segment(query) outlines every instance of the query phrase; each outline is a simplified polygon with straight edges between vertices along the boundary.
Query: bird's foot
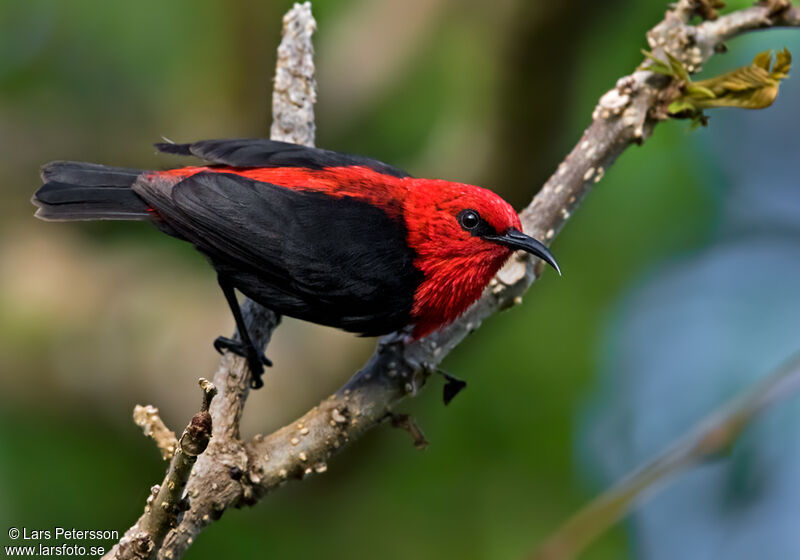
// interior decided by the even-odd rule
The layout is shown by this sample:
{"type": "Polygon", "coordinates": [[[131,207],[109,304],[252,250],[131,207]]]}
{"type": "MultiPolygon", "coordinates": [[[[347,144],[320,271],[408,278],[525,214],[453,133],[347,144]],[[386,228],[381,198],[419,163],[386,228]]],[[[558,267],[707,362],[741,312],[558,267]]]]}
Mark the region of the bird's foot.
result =
{"type": "Polygon", "coordinates": [[[398,330],[383,336],[380,340],[381,344],[388,345],[408,345],[414,340],[413,333],[413,326],[406,326],[398,330]]]}
{"type": "Polygon", "coordinates": [[[214,342],[214,348],[221,354],[228,351],[247,359],[248,364],[252,377],[250,384],[251,388],[257,389],[263,386],[262,376],[264,371],[264,366],[270,367],[274,364],[265,356],[263,352],[251,344],[247,344],[225,337],[219,336],[214,342]]]}

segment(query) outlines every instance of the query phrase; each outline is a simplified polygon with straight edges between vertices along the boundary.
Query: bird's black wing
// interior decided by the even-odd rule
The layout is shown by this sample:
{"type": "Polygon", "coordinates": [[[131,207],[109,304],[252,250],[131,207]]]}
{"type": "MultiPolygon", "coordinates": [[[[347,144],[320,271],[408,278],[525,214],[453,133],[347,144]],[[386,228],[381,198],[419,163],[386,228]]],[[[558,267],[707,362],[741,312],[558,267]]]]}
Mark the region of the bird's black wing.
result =
{"type": "Polygon", "coordinates": [[[322,169],[328,167],[353,166],[363,166],[381,173],[403,178],[409,175],[404,171],[379,161],[361,156],[348,155],[318,148],[311,148],[301,145],[265,139],[222,139],[202,141],[188,144],[159,143],[154,145],[159,151],[182,155],[191,155],[213,163],[237,167],[300,167],[312,169],[322,169]]]}
{"type": "Polygon", "coordinates": [[[336,198],[320,193],[298,191],[225,173],[205,172],[184,179],[170,189],[140,183],[135,188],[154,208],[175,234],[191,242],[210,259],[219,272],[230,278],[238,289],[253,299],[283,314],[368,335],[376,335],[394,331],[408,323],[415,290],[423,276],[413,265],[414,253],[407,245],[404,225],[373,205],[351,198],[336,198]]]}

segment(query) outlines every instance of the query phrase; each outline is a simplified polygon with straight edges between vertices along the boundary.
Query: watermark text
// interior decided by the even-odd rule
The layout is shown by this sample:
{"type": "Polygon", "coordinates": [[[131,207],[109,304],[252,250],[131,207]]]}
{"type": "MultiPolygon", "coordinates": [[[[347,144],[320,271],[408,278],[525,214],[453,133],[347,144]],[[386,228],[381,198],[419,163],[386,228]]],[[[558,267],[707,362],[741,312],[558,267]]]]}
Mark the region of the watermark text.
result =
{"type": "Polygon", "coordinates": [[[99,557],[106,553],[119,538],[119,531],[115,530],[87,529],[70,527],[53,526],[46,528],[10,527],[7,533],[11,543],[2,546],[3,558],[22,557],[99,557]]]}

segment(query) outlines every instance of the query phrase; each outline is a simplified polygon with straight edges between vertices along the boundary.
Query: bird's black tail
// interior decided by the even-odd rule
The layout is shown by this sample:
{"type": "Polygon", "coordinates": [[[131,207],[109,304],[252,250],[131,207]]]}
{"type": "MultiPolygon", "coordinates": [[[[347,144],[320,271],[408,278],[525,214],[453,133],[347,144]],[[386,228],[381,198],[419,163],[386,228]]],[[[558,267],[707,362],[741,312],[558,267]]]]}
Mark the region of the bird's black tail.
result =
{"type": "Polygon", "coordinates": [[[44,183],[33,196],[32,201],[38,208],[35,216],[41,219],[58,221],[67,220],[96,220],[100,219],[123,220],[143,220],[151,216],[147,203],[136,194],[131,187],[142,171],[133,169],[111,167],[89,163],[56,161],[42,166],[41,176],[44,183]]]}

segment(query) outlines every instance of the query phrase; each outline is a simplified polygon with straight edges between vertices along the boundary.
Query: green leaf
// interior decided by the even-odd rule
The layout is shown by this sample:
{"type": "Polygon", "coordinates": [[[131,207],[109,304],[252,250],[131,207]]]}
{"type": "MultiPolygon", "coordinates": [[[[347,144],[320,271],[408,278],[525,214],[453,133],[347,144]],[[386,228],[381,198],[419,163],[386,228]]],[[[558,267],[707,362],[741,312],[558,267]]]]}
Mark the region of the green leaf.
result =
{"type": "Polygon", "coordinates": [[[699,110],[718,107],[736,107],[748,109],[760,109],[770,107],[777,97],[781,81],[787,77],[791,64],[791,53],[785,48],[778,52],[773,66],[773,51],[766,51],[758,54],[750,65],[710,79],[694,82],[679,99],[687,100],[699,110]],[[713,94],[711,96],[696,94],[696,87],[713,94]]]}
{"type": "Polygon", "coordinates": [[[651,61],[644,69],[671,77],[675,82],[675,96],[668,100],[667,114],[674,118],[691,118],[697,124],[704,124],[707,120],[702,110],[720,107],[736,107],[746,109],[760,109],[770,107],[777,97],[781,81],[786,78],[791,67],[792,56],[785,47],[775,55],[773,64],[773,51],[767,51],[757,54],[749,66],[742,67],[713,78],[693,82],[683,64],[670,53],[666,53],[667,58],[666,62],[658,58],[652,53],[643,50],[645,57],[651,61]]]}
{"type": "Polygon", "coordinates": [[[652,62],[649,66],[642,65],[639,69],[647,70],[668,76],[680,81],[689,82],[690,78],[688,72],[681,62],[669,52],[665,52],[669,62],[664,62],[651,52],[643,49],[642,54],[652,62]]]}

